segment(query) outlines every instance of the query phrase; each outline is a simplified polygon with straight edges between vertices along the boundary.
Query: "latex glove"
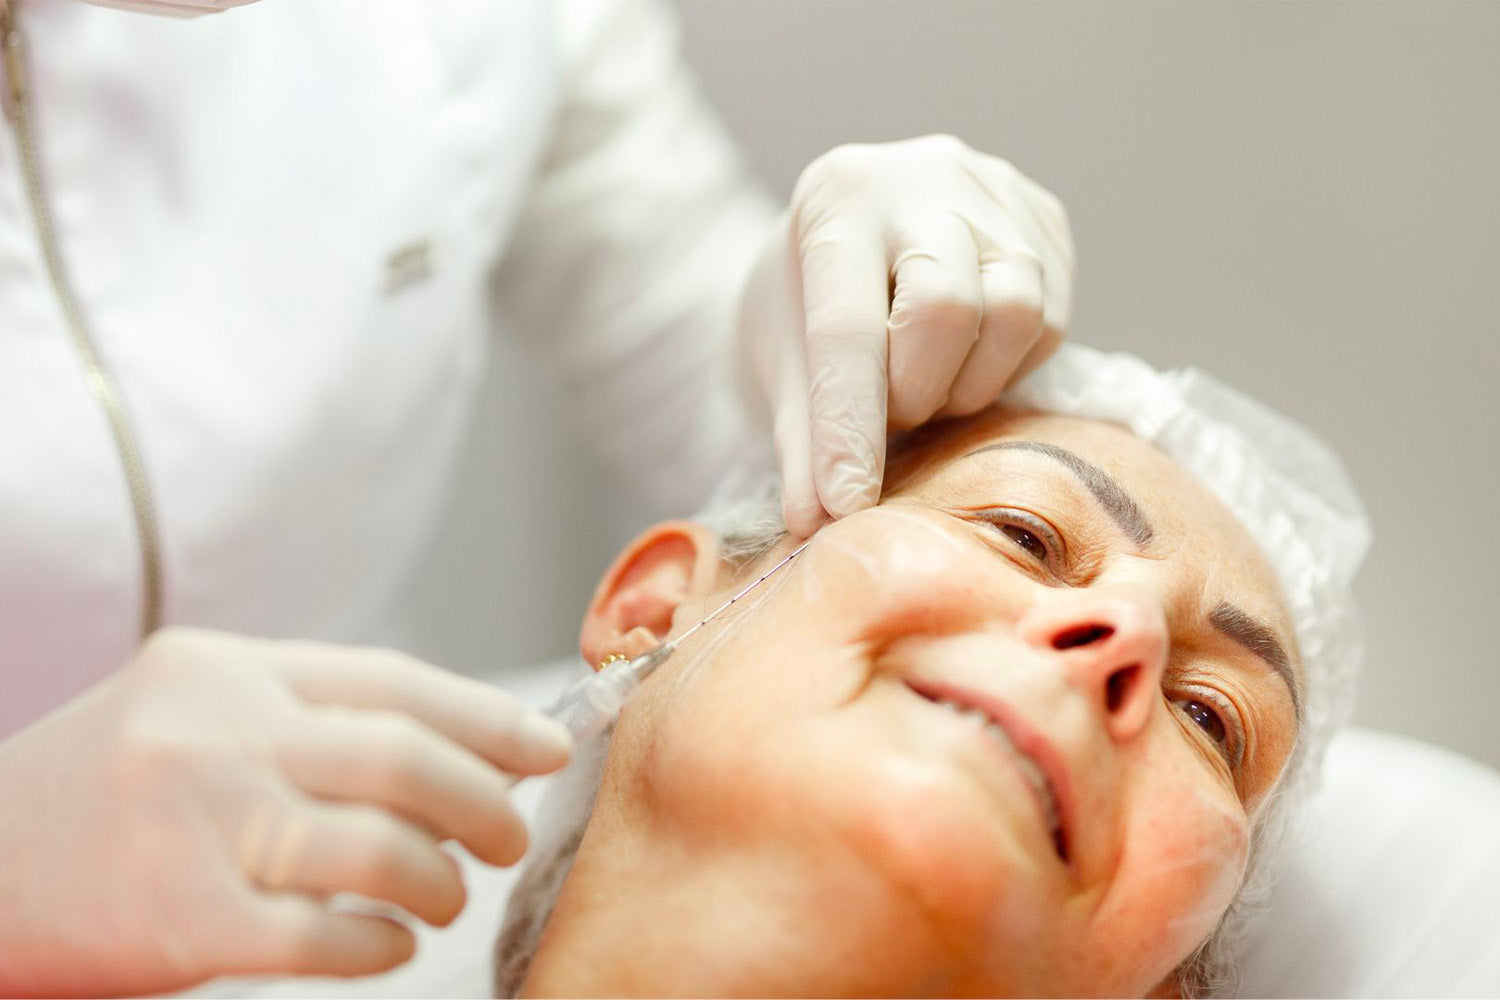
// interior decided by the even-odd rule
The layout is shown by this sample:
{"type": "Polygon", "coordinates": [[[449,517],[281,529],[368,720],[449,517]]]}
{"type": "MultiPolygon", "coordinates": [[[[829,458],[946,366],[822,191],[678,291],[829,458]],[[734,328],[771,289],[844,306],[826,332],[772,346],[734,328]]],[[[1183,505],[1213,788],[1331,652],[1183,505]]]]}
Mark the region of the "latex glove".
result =
{"type": "Polygon", "coordinates": [[[568,755],[567,733],[505,692],[390,651],[260,640],[213,632],[166,630],[149,639],[133,662],[85,694],[0,745],[0,995],[117,994],[174,990],[222,973],[363,975],[388,969],[413,955],[414,934],[396,920],[328,905],[328,896],[344,891],[397,905],[426,922],[444,926],[461,911],[466,896],[457,864],[438,844],[453,837],[490,864],[513,864],[525,850],[527,833],[508,797],[512,774],[536,774],[561,767],[568,755]]]}
{"type": "Polygon", "coordinates": [[[1059,200],[1001,159],[977,152],[951,136],[929,136],[889,144],[840,146],[816,160],[801,174],[788,211],[774,229],[745,287],[739,333],[764,391],[783,478],[783,505],[788,530],[803,537],[829,516],[840,517],[874,505],[880,497],[887,432],[912,428],[932,418],[970,414],[993,402],[1004,387],[1042,362],[1060,344],[1068,324],[1075,254],[1066,215],[1059,200]]]}

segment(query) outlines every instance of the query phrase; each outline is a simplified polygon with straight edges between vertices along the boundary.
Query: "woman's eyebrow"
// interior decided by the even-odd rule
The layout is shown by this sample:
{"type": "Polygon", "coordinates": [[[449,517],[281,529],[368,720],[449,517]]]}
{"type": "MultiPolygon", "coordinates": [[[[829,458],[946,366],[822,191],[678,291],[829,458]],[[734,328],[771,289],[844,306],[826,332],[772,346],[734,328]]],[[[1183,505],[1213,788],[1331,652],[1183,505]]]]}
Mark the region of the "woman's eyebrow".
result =
{"type": "Polygon", "coordinates": [[[1140,508],[1129,494],[1104,470],[1071,451],[1048,443],[1022,440],[1001,442],[983,447],[967,453],[966,457],[989,451],[1010,449],[1030,451],[1049,457],[1066,467],[1089,491],[1126,536],[1141,549],[1148,547],[1154,536],[1154,529],[1140,508]]]}
{"type": "Polygon", "coordinates": [[[1290,692],[1299,728],[1303,717],[1301,693],[1286,649],[1267,624],[1226,601],[1220,603],[1209,616],[1209,621],[1217,631],[1246,648],[1263,660],[1281,677],[1290,692]]]}
{"type": "MultiPolygon", "coordinates": [[[[1149,545],[1155,532],[1140,508],[1120,484],[1102,469],[1073,452],[1045,442],[1020,440],[999,442],[969,452],[964,457],[995,450],[1024,450],[1044,455],[1062,464],[1084,485],[1125,534],[1142,549],[1149,545]]],[[[1270,666],[1286,685],[1292,699],[1299,727],[1303,713],[1301,691],[1287,651],[1270,626],[1226,601],[1221,603],[1209,616],[1210,624],[1222,634],[1252,652],[1270,666]]]]}

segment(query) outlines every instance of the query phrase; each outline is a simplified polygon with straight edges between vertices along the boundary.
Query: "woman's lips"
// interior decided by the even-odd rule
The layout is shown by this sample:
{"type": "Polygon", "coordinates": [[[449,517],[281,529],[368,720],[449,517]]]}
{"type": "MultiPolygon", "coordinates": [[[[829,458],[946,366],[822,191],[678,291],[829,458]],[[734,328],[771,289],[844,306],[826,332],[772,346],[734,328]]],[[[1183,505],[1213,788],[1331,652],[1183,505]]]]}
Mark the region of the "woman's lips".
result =
{"type": "Polygon", "coordinates": [[[1009,705],[995,696],[938,682],[908,679],[904,682],[915,693],[926,700],[953,708],[959,714],[976,713],[975,720],[991,739],[1011,755],[1031,786],[1044,820],[1049,829],[1057,855],[1065,864],[1070,862],[1070,832],[1074,827],[1074,810],[1066,766],[1053,745],[1009,705]]]}

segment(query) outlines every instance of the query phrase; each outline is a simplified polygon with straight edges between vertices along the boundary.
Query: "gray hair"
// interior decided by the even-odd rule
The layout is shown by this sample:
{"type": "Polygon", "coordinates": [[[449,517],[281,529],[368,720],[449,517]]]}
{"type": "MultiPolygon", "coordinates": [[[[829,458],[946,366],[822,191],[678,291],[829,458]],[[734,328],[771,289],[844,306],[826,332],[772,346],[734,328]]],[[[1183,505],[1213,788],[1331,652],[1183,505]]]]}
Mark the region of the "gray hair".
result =
{"type": "MultiPolygon", "coordinates": [[[[1291,760],[1252,829],[1249,863],[1241,888],[1214,931],[1177,970],[1177,984],[1186,996],[1222,995],[1235,987],[1234,950],[1266,900],[1291,842],[1291,818],[1314,789],[1328,742],[1352,709],[1354,676],[1362,653],[1360,627],[1350,591],[1351,579],[1369,544],[1369,527],[1359,500],[1332,451],[1304,429],[1193,369],[1159,373],[1134,357],[1065,345],[1054,358],[1000,400],[1010,406],[1119,423],[1159,447],[1218,496],[1257,540],[1279,578],[1291,613],[1305,672],[1304,719],[1291,760]]],[[[579,762],[558,778],[534,830],[534,847],[512,895],[497,946],[496,985],[498,996],[518,992],[547,918],[570,868],[599,787],[609,732],[578,750],[579,762]]],[[[774,475],[745,470],[725,482],[698,520],[717,534],[725,560],[745,564],[770,548],[784,535],[778,481],[774,475]]]]}

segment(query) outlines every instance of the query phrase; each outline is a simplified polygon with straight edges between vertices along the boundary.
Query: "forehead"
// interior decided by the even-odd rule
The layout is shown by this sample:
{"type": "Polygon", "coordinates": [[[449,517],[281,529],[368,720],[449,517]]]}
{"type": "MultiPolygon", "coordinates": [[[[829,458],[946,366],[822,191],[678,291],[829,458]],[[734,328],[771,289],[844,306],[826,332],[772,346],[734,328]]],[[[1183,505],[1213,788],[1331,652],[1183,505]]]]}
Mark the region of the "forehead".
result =
{"type": "Polygon", "coordinates": [[[1008,441],[1033,441],[1066,449],[1105,472],[1136,503],[1154,531],[1149,548],[1150,557],[1176,562],[1218,599],[1227,599],[1245,610],[1275,620],[1288,641],[1292,639],[1278,581],[1264,555],[1247,530],[1218,498],[1164,452],[1119,425],[1075,417],[991,408],[976,416],[935,426],[900,443],[891,458],[888,495],[916,495],[955,481],[995,481],[1004,467],[1078,483],[1077,477],[1062,464],[1032,450],[987,452],[975,457],[974,452],[1008,441]]]}

